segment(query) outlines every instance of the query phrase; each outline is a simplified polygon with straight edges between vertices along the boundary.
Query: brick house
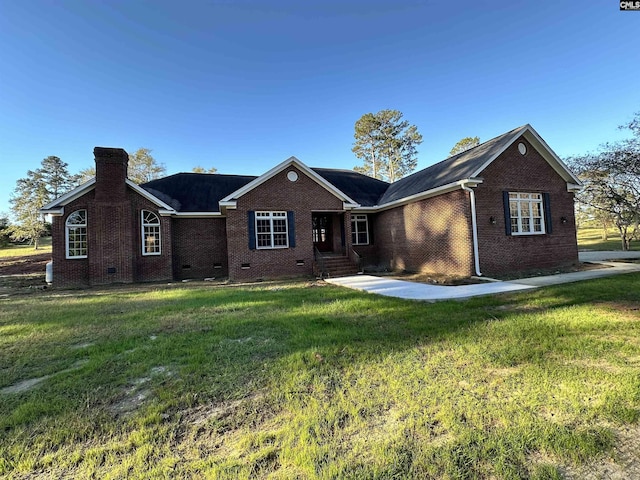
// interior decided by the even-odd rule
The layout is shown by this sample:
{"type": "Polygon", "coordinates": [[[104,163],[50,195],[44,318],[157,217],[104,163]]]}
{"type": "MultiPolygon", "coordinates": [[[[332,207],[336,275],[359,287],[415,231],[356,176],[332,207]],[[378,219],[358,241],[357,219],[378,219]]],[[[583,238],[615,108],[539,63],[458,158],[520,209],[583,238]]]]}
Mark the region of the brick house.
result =
{"type": "Polygon", "coordinates": [[[293,156],[258,177],[230,175],[181,173],[138,185],[127,179],[128,153],[118,148],[95,147],[96,177],[44,207],[43,212],[53,216],[53,276],[55,285],[65,286],[225,277],[237,281],[321,274],[355,273],[357,268],[435,272],[464,275],[495,275],[511,271],[566,266],[578,263],[573,193],[581,184],[530,125],[524,125],[391,184],[347,170],[309,168],[293,156]]]}

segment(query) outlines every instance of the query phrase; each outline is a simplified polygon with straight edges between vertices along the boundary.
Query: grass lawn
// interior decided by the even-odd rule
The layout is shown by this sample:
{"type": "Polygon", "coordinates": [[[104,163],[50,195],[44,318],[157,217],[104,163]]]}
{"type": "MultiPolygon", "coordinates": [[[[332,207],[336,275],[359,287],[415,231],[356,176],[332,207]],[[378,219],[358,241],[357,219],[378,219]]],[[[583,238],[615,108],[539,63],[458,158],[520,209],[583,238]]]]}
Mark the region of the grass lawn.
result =
{"type": "Polygon", "coordinates": [[[35,250],[33,245],[13,245],[6,247],[0,247],[0,258],[13,257],[18,257],[31,256],[35,254],[44,253],[51,253],[52,249],[51,242],[51,237],[45,237],[40,239],[40,245],[38,250],[35,250]]]}
{"type": "MultiPolygon", "coordinates": [[[[589,227],[585,228],[579,228],[577,231],[578,249],[584,249],[600,251],[613,251],[622,250],[622,246],[619,231],[614,228],[608,230],[608,240],[602,240],[602,229],[589,227]]],[[[640,250],[640,242],[632,241],[630,250],[640,250]]]]}
{"type": "Polygon", "coordinates": [[[243,286],[178,285],[96,289],[81,291],[42,291],[0,298],[0,475],[12,478],[225,478],[318,479],[348,478],[553,479],[604,462],[615,470],[616,449],[626,438],[637,439],[640,401],[640,275],[633,274],[537,290],[525,293],[430,304],[381,297],[321,284],[298,282],[243,286]]]}

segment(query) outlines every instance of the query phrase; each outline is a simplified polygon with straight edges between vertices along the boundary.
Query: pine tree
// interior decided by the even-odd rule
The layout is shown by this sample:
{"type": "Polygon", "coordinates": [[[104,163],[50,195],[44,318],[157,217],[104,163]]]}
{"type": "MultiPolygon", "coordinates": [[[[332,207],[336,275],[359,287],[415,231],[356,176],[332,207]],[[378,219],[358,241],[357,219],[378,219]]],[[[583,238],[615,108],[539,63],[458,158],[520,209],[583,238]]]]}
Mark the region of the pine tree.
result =
{"type": "Polygon", "coordinates": [[[422,144],[422,136],[415,125],[410,125],[408,121],[402,120],[403,114],[396,110],[382,110],[376,114],[370,113],[365,114],[356,122],[354,135],[355,141],[352,150],[359,159],[363,160],[364,165],[354,167],[354,170],[372,177],[393,182],[412,172],[417,167],[417,145],[422,144]]]}
{"type": "Polygon", "coordinates": [[[64,162],[57,156],[50,156],[42,160],[40,171],[48,193],[48,201],[52,201],[73,188],[77,185],[80,177],[79,175],[70,175],[68,169],[68,164],[64,162]]]}
{"type": "Polygon", "coordinates": [[[29,170],[26,177],[18,180],[13,194],[10,200],[15,221],[6,229],[13,241],[22,241],[27,240],[32,244],[36,250],[39,248],[39,239],[46,233],[46,227],[44,216],[40,213],[40,209],[46,204],[49,196],[44,178],[40,169],[33,171],[29,170]]]}
{"type": "Polygon", "coordinates": [[[451,150],[449,154],[451,156],[461,153],[474,147],[480,145],[480,140],[478,136],[474,137],[465,137],[458,141],[451,150]]]}
{"type": "Polygon", "coordinates": [[[49,156],[42,160],[41,167],[35,170],[29,170],[26,177],[18,180],[13,194],[10,199],[14,220],[5,230],[14,241],[28,240],[37,250],[39,246],[39,239],[48,231],[44,216],[39,212],[42,207],[70,190],[77,184],[79,176],[68,174],[68,165],[57,156],[49,156]]]}

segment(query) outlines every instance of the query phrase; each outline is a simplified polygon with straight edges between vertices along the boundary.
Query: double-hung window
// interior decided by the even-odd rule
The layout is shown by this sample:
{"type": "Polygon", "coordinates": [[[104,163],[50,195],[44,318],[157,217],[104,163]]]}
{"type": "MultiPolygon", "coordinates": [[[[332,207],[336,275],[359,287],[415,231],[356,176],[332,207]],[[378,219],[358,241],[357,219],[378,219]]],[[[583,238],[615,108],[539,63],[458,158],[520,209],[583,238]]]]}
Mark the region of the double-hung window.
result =
{"type": "Polygon", "coordinates": [[[142,255],[161,255],[161,250],[160,219],[156,214],[150,211],[142,210],[141,215],[142,243],[142,255]]]}
{"type": "Polygon", "coordinates": [[[87,246],[87,210],[78,210],[69,215],[66,221],[66,258],[71,259],[76,259],[87,258],[88,247],[87,246]]]}
{"type": "Polygon", "coordinates": [[[512,235],[520,235],[545,234],[545,223],[544,200],[543,194],[539,193],[508,192],[509,207],[510,229],[512,235]]]}
{"type": "Polygon", "coordinates": [[[369,239],[368,218],[366,214],[352,214],[351,218],[352,232],[352,245],[369,245],[369,239]]]}
{"type": "Polygon", "coordinates": [[[259,249],[289,248],[288,222],[287,212],[281,211],[255,211],[255,224],[256,246],[259,249]]]}

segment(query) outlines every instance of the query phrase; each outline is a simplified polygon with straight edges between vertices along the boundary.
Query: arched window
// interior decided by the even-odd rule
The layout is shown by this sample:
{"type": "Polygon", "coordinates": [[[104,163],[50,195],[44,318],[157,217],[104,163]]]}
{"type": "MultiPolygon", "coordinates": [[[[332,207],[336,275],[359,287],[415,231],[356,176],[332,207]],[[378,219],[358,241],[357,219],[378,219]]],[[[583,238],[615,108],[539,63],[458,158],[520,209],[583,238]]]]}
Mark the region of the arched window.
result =
{"type": "Polygon", "coordinates": [[[73,259],[87,258],[87,219],[86,210],[78,210],[69,215],[66,221],[66,258],[73,259]]]}
{"type": "Polygon", "coordinates": [[[141,212],[142,226],[142,255],[161,255],[160,218],[154,213],[149,211],[144,210],[141,212]]]}

